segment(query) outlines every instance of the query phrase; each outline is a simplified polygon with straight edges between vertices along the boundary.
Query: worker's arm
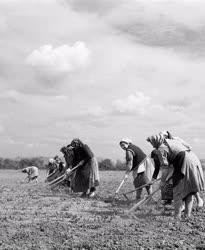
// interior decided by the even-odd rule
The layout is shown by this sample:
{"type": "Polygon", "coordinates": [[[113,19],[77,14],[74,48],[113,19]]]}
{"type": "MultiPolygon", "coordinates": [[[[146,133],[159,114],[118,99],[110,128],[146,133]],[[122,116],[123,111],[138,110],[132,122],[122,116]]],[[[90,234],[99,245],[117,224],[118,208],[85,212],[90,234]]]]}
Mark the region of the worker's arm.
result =
{"type": "Polygon", "coordinates": [[[128,177],[128,176],[132,169],[133,165],[133,155],[130,151],[126,151],[126,173],[125,173],[127,177],[128,177]]]}

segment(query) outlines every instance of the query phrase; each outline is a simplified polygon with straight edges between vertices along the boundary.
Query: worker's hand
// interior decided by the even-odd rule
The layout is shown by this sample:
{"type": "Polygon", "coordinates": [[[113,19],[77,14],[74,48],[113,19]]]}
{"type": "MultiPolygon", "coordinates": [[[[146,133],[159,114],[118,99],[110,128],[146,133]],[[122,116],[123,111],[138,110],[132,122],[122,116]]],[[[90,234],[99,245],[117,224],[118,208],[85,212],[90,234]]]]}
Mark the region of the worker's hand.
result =
{"type": "Polygon", "coordinates": [[[127,174],[125,174],[124,179],[125,180],[127,180],[129,175],[127,174]]]}
{"type": "Polygon", "coordinates": [[[71,169],[69,167],[66,171],[66,175],[69,175],[71,173],[71,169]]]}

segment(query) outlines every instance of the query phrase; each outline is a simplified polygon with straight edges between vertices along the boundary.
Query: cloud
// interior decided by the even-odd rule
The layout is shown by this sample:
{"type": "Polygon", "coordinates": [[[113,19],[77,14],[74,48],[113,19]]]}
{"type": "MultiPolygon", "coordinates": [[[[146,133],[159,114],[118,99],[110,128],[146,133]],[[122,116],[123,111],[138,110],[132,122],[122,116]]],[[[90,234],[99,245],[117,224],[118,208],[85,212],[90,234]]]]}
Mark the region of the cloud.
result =
{"type": "Polygon", "coordinates": [[[205,45],[204,47],[205,35],[204,29],[205,23],[205,16],[204,18],[205,5],[202,1],[156,1],[132,0],[128,1],[124,0],[118,1],[114,0],[106,1],[82,0],[74,1],[70,0],[65,1],[77,11],[86,12],[92,14],[96,14],[114,29],[119,31],[123,37],[123,35],[128,35],[132,40],[145,45],[171,48],[181,52],[188,52],[192,54],[197,54],[197,56],[205,56],[205,45]]]}
{"type": "Polygon", "coordinates": [[[90,50],[86,46],[84,42],[79,41],[75,42],[73,46],[67,45],[66,44],[55,48],[51,45],[46,45],[42,46],[38,49],[33,51],[26,59],[26,64],[30,65],[39,71],[47,76],[60,75],[64,75],[68,73],[73,72],[88,65],[90,61],[90,50]]]}
{"type": "Polygon", "coordinates": [[[100,16],[101,15],[106,13],[118,5],[121,0],[116,1],[108,0],[82,0],[66,0],[67,3],[71,5],[72,5],[73,9],[77,11],[93,12],[97,12],[100,16]]]}
{"type": "Polygon", "coordinates": [[[46,103],[49,104],[53,103],[55,105],[58,103],[63,103],[68,100],[68,97],[64,95],[53,95],[48,96],[44,95],[38,95],[26,94],[18,91],[14,89],[8,89],[3,91],[2,91],[0,95],[0,100],[7,101],[14,103],[19,103],[28,105],[29,104],[35,104],[37,100],[38,101],[37,103],[43,104],[45,105],[46,103]]]}
{"type": "Polygon", "coordinates": [[[127,97],[124,99],[118,99],[114,101],[113,101],[112,105],[113,107],[113,111],[120,114],[140,114],[142,115],[146,113],[146,110],[148,106],[150,103],[150,98],[149,96],[145,96],[144,93],[140,92],[136,92],[135,94],[132,94],[127,97]]]}

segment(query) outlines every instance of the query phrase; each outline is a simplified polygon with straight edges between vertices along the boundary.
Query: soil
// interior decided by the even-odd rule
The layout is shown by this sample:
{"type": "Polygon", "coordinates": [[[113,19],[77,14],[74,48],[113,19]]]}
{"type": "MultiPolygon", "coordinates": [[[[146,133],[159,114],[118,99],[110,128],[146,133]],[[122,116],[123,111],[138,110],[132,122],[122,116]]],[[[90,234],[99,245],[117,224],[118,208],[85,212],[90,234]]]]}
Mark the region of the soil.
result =
{"type": "MultiPolygon", "coordinates": [[[[205,207],[198,211],[195,204],[192,218],[188,220],[184,219],[177,221],[173,219],[173,205],[167,206],[165,211],[163,206],[158,201],[161,193],[157,193],[152,201],[138,209],[135,212],[128,214],[128,210],[135,204],[134,199],[134,194],[129,196],[130,202],[126,200],[123,196],[119,196],[113,199],[108,199],[113,195],[123,176],[123,172],[113,172],[111,171],[101,172],[101,184],[98,189],[96,197],[92,198],[81,198],[79,194],[71,194],[68,188],[62,187],[57,187],[53,190],[44,182],[45,174],[42,170],[39,184],[22,182],[25,177],[22,173],[12,170],[0,170],[0,249],[17,250],[22,250],[26,249],[33,250],[41,249],[45,250],[92,249],[123,249],[199,249],[205,249],[205,207]],[[104,202],[109,200],[113,202],[104,202]]],[[[134,189],[131,177],[122,188],[122,192],[134,189]]],[[[154,189],[158,188],[156,183],[154,189]]]]}

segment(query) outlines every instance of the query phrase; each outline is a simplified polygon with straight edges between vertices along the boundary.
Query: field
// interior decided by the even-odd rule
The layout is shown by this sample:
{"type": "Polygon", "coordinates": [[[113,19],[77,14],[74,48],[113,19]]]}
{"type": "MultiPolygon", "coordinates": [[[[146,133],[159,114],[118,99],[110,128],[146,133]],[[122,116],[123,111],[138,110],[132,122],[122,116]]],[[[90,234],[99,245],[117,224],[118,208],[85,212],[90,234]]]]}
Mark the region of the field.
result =
{"type": "MultiPolygon", "coordinates": [[[[205,208],[198,211],[194,208],[193,217],[189,220],[184,220],[177,222],[172,218],[173,208],[171,205],[165,212],[162,206],[157,206],[154,201],[141,208],[135,212],[136,218],[128,217],[126,211],[134,204],[126,202],[121,196],[112,203],[105,202],[106,198],[113,194],[123,176],[123,172],[101,172],[101,185],[98,190],[97,196],[91,199],[85,198],[80,198],[79,195],[69,193],[68,189],[58,188],[51,190],[44,181],[46,173],[42,170],[39,184],[29,184],[22,182],[26,175],[14,170],[0,170],[0,221],[1,225],[0,230],[0,249],[9,249],[22,250],[26,249],[33,250],[41,249],[45,250],[80,249],[186,249],[205,249],[205,208]]],[[[127,190],[133,189],[131,177],[122,189],[127,190]]],[[[157,202],[159,194],[154,197],[157,202]]]]}

